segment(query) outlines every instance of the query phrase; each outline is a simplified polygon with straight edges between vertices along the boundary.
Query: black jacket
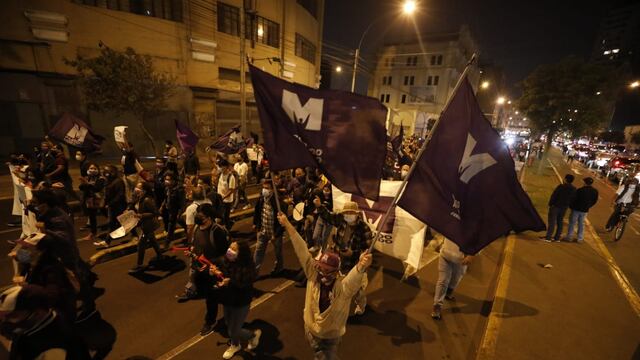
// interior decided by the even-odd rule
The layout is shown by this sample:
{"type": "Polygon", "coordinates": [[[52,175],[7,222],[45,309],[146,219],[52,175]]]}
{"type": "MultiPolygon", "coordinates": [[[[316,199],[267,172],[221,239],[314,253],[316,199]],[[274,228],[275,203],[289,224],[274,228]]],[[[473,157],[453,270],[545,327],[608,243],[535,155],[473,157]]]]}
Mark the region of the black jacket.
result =
{"type": "Polygon", "coordinates": [[[137,213],[141,217],[138,225],[142,230],[144,234],[150,234],[154,232],[160,225],[157,219],[159,213],[155,205],[155,202],[151,195],[146,195],[144,198],[140,199],[135,203],[130,206],[130,209],[136,211],[137,213]]]}
{"type": "Polygon", "coordinates": [[[202,255],[213,263],[221,263],[229,245],[227,231],[221,226],[213,223],[210,228],[204,230],[200,229],[197,225],[194,234],[193,253],[198,256],[202,255]]]}
{"type": "Polygon", "coordinates": [[[582,212],[587,212],[591,207],[597,203],[598,199],[598,191],[591,186],[586,185],[577,190],[574,198],[571,204],[570,209],[582,212]]]}
{"type": "Polygon", "coordinates": [[[250,305],[253,295],[253,283],[255,282],[257,275],[253,262],[243,267],[236,262],[230,262],[225,258],[220,265],[220,269],[224,275],[225,278],[230,278],[229,284],[219,289],[220,303],[225,306],[238,307],[250,305]]]}
{"type": "MultiPolygon", "coordinates": [[[[261,229],[262,225],[262,213],[265,201],[263,196],[261,195],[258,200],[254,209],[254,213],[253,224],[257,227],[255,228],[261,229]]],[[[281,236],[284,232],[284,228],[280,225],[277,219],[277,207],[275,197],[274,195],[271,195],[270,202],[272,209],[274,221],[274,235],[277,237],[281,236]]],[[[286,205],[281,201],[280,204],[282,209],[286,209],[286,205]]]]}
{"type": "Polygon", "coordinates": [[[553,207],[566,208],[570,206],[574,196],[576,192],[576,188],[571,184],[567,184],[563,183],[563,184],[557,186],[550,198],[548,205],[553,207]]]}
{"type": "Polygon", "coordinates": [[[118,177],[119,178],[115,178],[106,186],[105,191],[106,206],[117,212],[120,212],[126,208],[125,184],[122,179],[118,177]]]}

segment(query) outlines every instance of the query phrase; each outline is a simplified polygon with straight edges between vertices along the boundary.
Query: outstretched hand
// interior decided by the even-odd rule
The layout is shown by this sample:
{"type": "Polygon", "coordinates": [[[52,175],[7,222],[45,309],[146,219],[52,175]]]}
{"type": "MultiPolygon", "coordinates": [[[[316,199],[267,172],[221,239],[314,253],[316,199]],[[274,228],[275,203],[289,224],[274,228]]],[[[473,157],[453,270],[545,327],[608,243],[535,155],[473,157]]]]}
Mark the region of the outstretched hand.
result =
{"type": "Polygon", "coordinates": [[[284,213],[280,212],[278,212],[277,217],[279,223],[284,227],[290,226],[291,225],[287,217],[284,213]]]}
{"type": "Polygon", "coordinates": [[[358,265],[358,269],[361,273],[362,272],[366,271],[368,267],[372,264],[372,254],[368,251],[370,250],[367,250],[361,254],[359,260],[357,267],[358,265]]]}

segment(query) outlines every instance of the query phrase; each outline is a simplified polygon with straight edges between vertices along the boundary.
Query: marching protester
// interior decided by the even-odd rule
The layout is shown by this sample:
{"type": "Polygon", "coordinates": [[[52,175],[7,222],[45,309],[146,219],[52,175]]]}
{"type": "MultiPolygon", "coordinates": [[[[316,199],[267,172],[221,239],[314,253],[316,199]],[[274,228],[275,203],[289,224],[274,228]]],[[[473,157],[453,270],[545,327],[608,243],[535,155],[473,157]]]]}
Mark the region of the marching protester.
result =
{"type": "Polygon", "coordinates": [[[84,208],[88,217],[90,228],[90,234],[81,240],[95,241],[97,234],[97,215],[99,210],[103,208],[104,204],[104,196],[102,192],[105,185],[105,179],[100,174],[99,166],[95,163],[88,164],[85,176],[80,177],[80,182],[79,189],[82,191],[84,208]]]}
{"type": "Polygon", "coordinates": [[[451,301],[455,300],[453,293],[460,282],[473,258],[473,256],[462,253],[457,245],[446,237],[440,250],[438,266],[438,279],[436,283],[433,308],[431,317],[436,320],[440,320],[441,316],[444,299],[451,301]]]}
{"type": "Polygon", "coordinates": [[[184,188],[178,180],[176,173],[169,171],[164,176],[165,198],[160,210],[163,218],[164,228],[167,233],[166,244],[169,244],[174,238],[175,231],[178,223],[178,218],[185,204],[186,198],[184,188]]]}
{"type": "Polygon", "coordinates": [[[166,167],[166,163],[165,159],[161,157],[157,157],[155,161],[155,171],[153,179],[154,179],[154,196],[157,208],[160,209],[166,197],[166,189],[164,185],[165,176],[168,171],[166,167]]]}
{"type": "Polygon", "coordinates": [[[171,140],[165,140],[165,147],[164,154],[167,164],[167,168],[171,171],[176,174],[178,173],[178,150],[171,140]]]}
{"type": "Polygon", "coordinates": [[[213,207],[209,204],[202,204],[197,208],[197,212],[194,221],[196,226],[194,231],[193,240],[189,252],[190,258],[189,279],[186,285],[183,293],[177,296],[177,300],[181,302],[196,298],[199,294],[205,297],[206,307],[205,320],[200,333],[203,337],[213,331],[217,318],[219,299],[218,292],[214,285],[217,283],[215,277],[209,273],[208,265],[206,262],[213,264],[220,263],[228,248],[228,235],[226,230],[215,222],[216,215],[213,207]]]}
{"type": "Polygon", "coordinates": [[[295,252],[308,280],[306,288],[305,303],[303,316],[306,336],[314,354],[314,359],[318,360],[327,359],[336,359],[338,347],[342,337],[346,331],[346,322],[348,318],[351,300],[361,287],[366,270],[372,264],[372,256],[367,252],[362,253],[356,266],[352,268],[346,276],[340,275],[340,258],[338,254],[327,250],[321,254],[318,260],[314,260],[304,241],[284,214],[278,213],[278,220],[287,232],[290,238],[295,252]]]}
{"type": "Polygon", "coordinates": [[[248,342],[247,349],[252,351],[258,346],[261,335],[261,330],[250,331],[242,327],[248,315],[253,294],[253,284],[256,278],[256,272],[249,245],[246,241],[235,241],[230,244],[218,270],[214,268],[210,269],[211,274],[223,277],[218,283],[220,294],[220,302],[223,306],[224,317],[231,343],[229,347],[223,354],[223,359],[231,359],[242,347],[242,342],[248,342]]]}
{"type": "Polygon", "coordinates": [[[549,209],[547,234],[542,238],[548,241],[559,241],[562,233],[564,217],[567,210],[571,203],[576,192],[576,188],[572,184],[574,180],[574,176],[570,174],[565,175],[563,183],[557,186],[551,196],[548,203],[549,209]]]}
{"type": "Polygon", "coordinates": [[[629,178],[617,189],[614,201],[614,210],[606,224],[606,230],[611,231],[618,222],[621,214],[630,214],[634,212],[635,208],[637,208],[640,202],[640,188],[638,179],[634,178],[629,178]]]}
{"type": "MultiPolygon", "coordinates": [[[[105,195],[105,204],[108,216],[109,231],[111,232],[119,228],[120,225],[117,218],[124,212],[127,206],[125,184],[123,180],[119,175],[116,166],[108,165],[103,168],[103,175],[106,180],[105,195]]],[[[104,240],[94,242],[94,245],[98,247],[108,247],[111,243],[111,238],[108,233],[104,240]]]]}
{"type": "Polygon", "coordinates": [[[246,161],[245,156],[247,155],[238,155],[238,161],[234,164],[233,168],[238,178],[237,194],[234,205],[234,209],[237,209],[240,204],[245,203],[243,209],[247,209],[250,205],[246,193],[246,188],[248,181],[248,172],[249,168],[246,161]]]}
{"type": "Polygon", "coordinates": [[[75,159],[79,162],[80,176],[82,177],[86,177],[87,175],[87,171],[90,164],[88,161],[88,158],[85,152],[81,150],[77,150],[75,154],[75,159]]]}
{"type": "Polygon", "coordinates": [[[185,223],[187,231],[185,239],[185,243],[191,243],[193,240],[193,234],[195,230],[195,220],[197,213],[199,207],[204,204],[211,204],[211,201],[205,197],[203,187],[196,187],[191,191],[191,196],[192,202],[186,207],[184,215],[185,215],[185,223]]]}
{"type": "Polygon", "coordinates": [[[592,185],[594,180],[590,177],[583,178],[584,186],[577,190],[570,206],[571,212],[568,230],[564,241],[573,241],[573,234],[574,228],[577,224],[578,231],[577,232],[577,239],[574,241],[581,242],[584,240],[584,222],[589,209],[597,203],[598,199],[598,192],[592,185]]]}
{"type": "Polygon", "coordinates": [[[128,142],[127,147],[122,149],[123,155],[121,159],[121,164],[123,168],[123,174],[124,174],[126,201],[131,201],[132,192],[138,181],[138,174],[140,165],[138,156],[134,149],[132,142],[128,142]]]}
{"type": "Polygon", "coordinates": [[[200,172],[200,166],[199,159],[194,148],[189,150],[185,151],[183,165],[183,171],[186,176],[194,176],[198,179],[200,172]]]}
{"type": "Polygon", "coordinates": [[[132,274],[142,272],[145,268],[143,265],[145,252],[148,245],[152,247],[156,254],[156,260],[161,260],[163,257],[162,252],[156,240],[155,231],[160,226],[157,219],[158,213],[153,196],[153,188],[151,184],[146,182],[138,182],[135,188],[133,197],[134,201],[130,208],[136,212],[136,216],[139,220],[138,227],[141,233],[138,234],[137,259],[136,266],[128,272],[132,274]]]}
{"type": "MultiPolygon", "coordinates": [[[[269,273],[273,276],[276,276],[282,272],[283,268],[283,255],[282,246],[284,230],[277,221],[277,209],[276,197],[274,193],[273,185],[270,179],[263,179],[262,184],[262,190],[254,209],[253,222],[253,227],[257,235],[257,241],[254,256],[254,261],[256,265],[256,271],[258,273],[263,262],[268,243],[273,243],[276,261],[273,270],[269,273]]],[[[280,207],[285,207],[281,201],[280,207]]]]}
{"type": "MultiPolygon", "coordinates": [[[[332,225],[321,217],[317,207],[314,212],[316,218],[312,236],[312,241],[313,245],[310,250],[312,253],[319,250],[323,252],[326,248],[328,239],[332,229],[332,225]]],[[[331,184],[327,183],[323,188],[321,193],[315,196],[313,201],[314,205],[317,203],[316,198],[320,201],[321,207],[328,209],[333,209],[333,202],[331,184]]]]}
{"type": "MultiPolygon", "coordinates": [[[[339,253],[341,262],[341,272],[347,273],[360,262],[360,255],[369,249],[373,236],[370,228],[363,220],[357,203],[351,201],[345,202],[343,209],[336,213],[332,213],[316,199],[314,203],[324,221],[334,226],[334,231],[332,229],[334,249],[339,253]]],[[[362,277],[362,284],[355,297],[355,315],[362,315],[365,311],[367,303],[366,295],[365,291],[368,284],[368,279],[366,273],[362,277]]]]}
{"type": "Polygon", "coordinates": [[[217,192],[221,195],[222,199],[223,212],[222,215],[222,223],[230,232],[231,228],[230,213],[235,200],[237,185],[237,180],[233,173],[232,167],[228,160],[224,159],[221,159],[217,162],[221,169],[221,173],[217,185],[217,192]]]}

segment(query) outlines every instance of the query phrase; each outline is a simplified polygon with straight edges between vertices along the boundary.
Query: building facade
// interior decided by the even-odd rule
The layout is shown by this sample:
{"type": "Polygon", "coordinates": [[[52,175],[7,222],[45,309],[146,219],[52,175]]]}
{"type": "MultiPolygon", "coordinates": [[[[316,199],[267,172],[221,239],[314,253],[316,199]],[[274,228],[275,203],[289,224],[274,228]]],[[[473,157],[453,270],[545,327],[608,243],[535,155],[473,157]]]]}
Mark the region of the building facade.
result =
{"type": "MultiPolygon", "coordinates": [[[[82,94],[74,82],[75,72],[63,59],[73,59],[76,55],[91,57],[99,54],[101,44],[121,52],[129,46],[139,53],[151,56],[156,70],[170,74],[175,78],[177,90],[171,99],[168,110],[145,125],[159,142],[176,137],[172,119],[178,118],[188,122],[204,141],[220,134],[240,122],[240,56],[241,12],[244,5],[246,55],[256,66],[285,79],[310,86],[317,86],[319,79],[324,0],[63,0],[6,0],[0,16],[3,25],[0,31],[0,105],[3,109],[0,127],[0,156],[15,151],[26,151],[41,139],[64,111],[80,114],[99,133],[108,138],[104,146],[105,153],[117,152],[111,137],[114,125],[129,125],[132,138],[143,138],[141,130],[130,116],[88,112],[82,101],[82,94]]],[[[246,113],[247,131],[262,134],[249,80],[247,75],[247,109],[246,113]]],[[[142,143],[137,148],[140,153],[150,153],[150,147],[142,143]]]]}
{"type": "MultiPolygon", "coordinates": [[[[388,126],[390,134],[399,132],[399,126],[403,126],[406,134],[425,135],[430,127],[439,116],[459,77],[472,55],[478,52],[478,48],[467,27],[463,26],[458,33],[422,34],[422,47],[419,42],[386,44],[379,52],[377,59],[373,78],[369,86],[369,95],[377,98],[390,109],[388,126]]],[[[477,89],[480,76],[476,61],[471,67],[468,77],[473,87],[477,89]]]]}

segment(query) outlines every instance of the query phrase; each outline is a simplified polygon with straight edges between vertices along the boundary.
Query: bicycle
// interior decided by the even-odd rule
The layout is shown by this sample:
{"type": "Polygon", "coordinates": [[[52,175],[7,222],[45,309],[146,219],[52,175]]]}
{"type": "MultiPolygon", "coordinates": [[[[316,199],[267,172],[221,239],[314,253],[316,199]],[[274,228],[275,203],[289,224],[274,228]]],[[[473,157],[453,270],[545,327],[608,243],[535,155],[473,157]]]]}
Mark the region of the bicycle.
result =
{"type": "Polygon", "coordinates": [[[621,239],[625,229],[629,216],[633,213],[634,209],[633,207],[627,205],[627,206],[623,205],[620,211],[620,214],[617,222],[613,229],[614,237],[614,241],[617,241],[621,239]]]}

